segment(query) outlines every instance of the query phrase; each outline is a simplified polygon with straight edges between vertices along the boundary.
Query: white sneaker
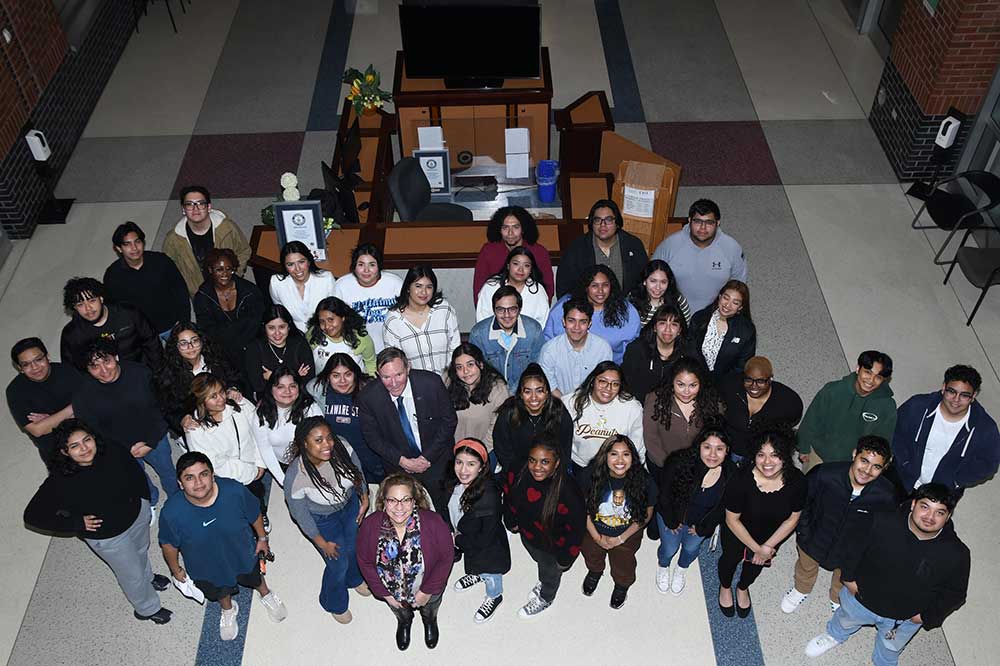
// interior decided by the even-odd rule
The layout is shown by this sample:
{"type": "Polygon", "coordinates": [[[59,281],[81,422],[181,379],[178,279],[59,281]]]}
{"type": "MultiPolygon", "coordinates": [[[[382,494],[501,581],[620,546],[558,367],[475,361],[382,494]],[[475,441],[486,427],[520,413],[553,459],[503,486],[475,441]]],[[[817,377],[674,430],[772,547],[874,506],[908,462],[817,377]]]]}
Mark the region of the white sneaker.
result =
{"type": "Polygon", "coordinates": [[[527,604],[520,609],[518,613],[521,618],[531,618],[541,613],[551,606],[551,603],[536,597],[531,599],[527,604]]]}
{"type": "Polygon", "coordinates": [[[841,605],[840,604],[836,602],[830,601],[830,607],[831,613],[836,613],[838,609],[839,609],[841,605]]]}
{"type": "Polygon", "coordinates": [[[528,596],[529,602],[540,598],[540,593],[542,585],[539,581],[531,590],[528,596]]]}
{"type": "Polygon", "coordinates": [[[282,621],[287,618],[288,613],[286,608],[283,603],[273,590],[265,596],[261,596],[261,601],[266,609],[271,621],[277,623],[282,621]]]}
{"type": "Polygon", "coordinates": [[[810,640],[805,649],[805,654],[810,657],[817,657],[839,645],[837,641],[827,633],[823,633],[810,640]]]}
{"type": "Polygon", "coordinates": [[[804,594],[800,592],[793,586],[784,596],[781,602],[781,609],[785,614],[793,614],[807,598],[809,594],[804,594]]]}
{"type": "Polygon", "coordinates": [[[657,589],[660,593],[665,594],[670,590],[670,566],[664,567],[658,566],[656,576],[656,585],[657,589]]]}
{"type": "Polygon", "coordinates": [[[685,569],[678,566],[673,573],[672,579],[670,585],[670,591],[673,595],[677,596],[681,594],[685,586],[685,569]]]}
{"type": "Polygon", "coordinates": [[[238,604],[235,599],[232,602],[232,608],[229,610],[221,609],[219,628],[220,634],[220,639],[224,641],[234,640],[237,636],[239,632],[239,627],[237,621],[237,616],[239,609],[238,604]]]}

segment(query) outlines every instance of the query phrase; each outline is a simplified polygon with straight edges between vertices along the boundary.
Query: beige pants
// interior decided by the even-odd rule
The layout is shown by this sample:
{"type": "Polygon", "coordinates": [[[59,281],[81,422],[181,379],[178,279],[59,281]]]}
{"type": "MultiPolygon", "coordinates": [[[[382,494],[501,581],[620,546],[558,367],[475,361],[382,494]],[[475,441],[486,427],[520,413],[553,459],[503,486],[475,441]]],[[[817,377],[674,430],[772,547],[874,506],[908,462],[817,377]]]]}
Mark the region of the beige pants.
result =
{"type": "MultiPolygon", "coordinates": [[[[794,569],[794,588],[802,594],[809,594],[812,590],[816,581],[820,567],[819,563],[808,555],[802,549],[797,547],[798,557],[794,569]]],[[[832,602],[839,603],[839,594],[842,586],[840,569],[834,569],[832,576],[829,597],[832,602]]]]}

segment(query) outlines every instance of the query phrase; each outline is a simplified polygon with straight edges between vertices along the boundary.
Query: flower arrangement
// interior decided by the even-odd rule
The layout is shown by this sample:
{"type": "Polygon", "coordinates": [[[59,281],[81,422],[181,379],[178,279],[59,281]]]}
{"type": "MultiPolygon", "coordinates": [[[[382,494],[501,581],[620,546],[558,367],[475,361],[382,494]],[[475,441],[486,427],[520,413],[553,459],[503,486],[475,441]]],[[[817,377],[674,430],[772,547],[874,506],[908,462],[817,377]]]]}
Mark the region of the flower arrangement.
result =
{"type": "Polygon", "coordinates": [[[365,111],[372,111],[382,107],[386,101],[390,101],[392,97],[390,93],[380,89],[380,75],[370,63],[363,73],[356,69],[350,68],[345,71],[342,81],[351,86],[347,99],[352,102],[356,113],[360,115],[365,111]]]}
{"type": "MultiPolygon", "coordinates": [[[[280,178],[281,191],[276,197],[275,202],[293,202],[301,200],[301,195],[298,185],[298,180],[296,174],[289,172],[285,172],[280,178]]],[[[270,226],[274,226],[275,222],[274,210],[272,205],[268,205],[261,210],[261,223],[270,226]]],[[[328,233],[332,230],[341,228],[333,218],[324,218],[323,222],[324,232],[328,233]]]]}

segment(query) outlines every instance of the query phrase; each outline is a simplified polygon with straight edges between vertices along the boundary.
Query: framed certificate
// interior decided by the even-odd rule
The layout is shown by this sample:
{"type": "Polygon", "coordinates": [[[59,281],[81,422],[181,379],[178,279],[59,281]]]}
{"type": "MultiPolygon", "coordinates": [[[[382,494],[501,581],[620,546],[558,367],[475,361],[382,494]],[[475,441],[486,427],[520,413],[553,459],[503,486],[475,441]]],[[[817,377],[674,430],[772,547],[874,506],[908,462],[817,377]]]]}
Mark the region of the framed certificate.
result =
{"type": "Polygon", "coordinates": [[[324,261],[326,257],[326,240],[324,232],[321,205],[319,201],[304,200],[292,202],[276,202],[272,204],[279,248],[292,241],[300,241],[308,247],[317,261],[324,261]]]}
{"type": "Polygon", "coordinates": [[[432,194],[450,194],[451,190],[449,153],[448,149],[415,149],[412,156],[417,159],[429,183],[432,194]]]}

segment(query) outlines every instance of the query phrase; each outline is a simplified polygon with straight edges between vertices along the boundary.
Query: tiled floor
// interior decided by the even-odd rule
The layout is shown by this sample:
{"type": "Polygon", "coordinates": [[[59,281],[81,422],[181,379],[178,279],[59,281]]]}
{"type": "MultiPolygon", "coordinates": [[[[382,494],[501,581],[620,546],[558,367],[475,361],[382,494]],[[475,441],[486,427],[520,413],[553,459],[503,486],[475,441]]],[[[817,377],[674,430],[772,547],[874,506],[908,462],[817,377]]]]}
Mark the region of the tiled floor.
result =
{"type": "MultiPolygon", "coordinates": [[[[968,361],[985,375],[981,403],[1000,415],[1000,296],[992,293],[970,329],[963,324],[977,293],[958,275],[942,286],[943,272],[929,263],[939,236],[909,229],[913,211],[865,120],[882,67],[873,46],[854,32],[839,0],[543,0],[543,37],[551,51],[556,107],[593,88],[608,91],[620,133],[684,166],[677,213],[703,195],[720,202],[725,230],[739,240],[746,251],[760,351],[773,359],[777,376],[809,400],[824,383],[845,373],[860,350],[875,347],[890,351],[897,363],[892,385],[899,399],[935,388],[946,365],[968,361]]],[[[388,82],[400,40],[394,2],[371,0],[218,0],[190,4],[175,36],[166,20],[145,20],[124,54],[57,189],[78,200],[65,227],[40,227],[31,241],[18,242],[0,273],[0,347],[37,333],[55,350],[63,322],[60,287],[70,275],[100,275],[111,260],[110,231],[126,218],[140,223],[158,248],[181,214],[171,195],[181,183],[199,179],[213,191],[215,203],[248,233],[284,171],[296,169],[306,190],[320,183],[319,161],[330,158],[345,66],[377,65],[388,82]]],[[[327,662],[376,663],[398,660],[389,613],[377,604],[351,596],[356,621],[346,628],[332,622],[315,602],[321,561],[291,522],[277,492],[271,510],[276,561],[268,576],[291,610],[286,623],[273,627],[255,602],[243,604],[243,643],[221,644],[217,637],[218,607],[202,608],[169,591],[162,596],[175,618],[166,627],[137,626],[106,569],[77,541],[49,540],[24,529],[18,512],[43,477],[37,460],[6,414],[0,416],[0,499],[10,510],[1,515],[0,652],[13,665],[70,663],[255,664],[327,662]]],[[[441,611],[442,643],[432,654],[416,641],[404,661],[412,664],[648,662],[653,653],[687,664],[805,664],[802,648],[829,617],[820,590],[794,617],[781,614],[776,606],[790,583],[794,549],[790,543],[753,588],[754,614],[744,622],[720,617],[715,604],[715,557],[708,553],[680,599],[653,591],[654,543],[639,550],[639,578],[622,612],[607,609],[607,584],[591,600],[580,596],[581,562],[568,574],[554,609],[531,624],[514,616],[534,578],[531,564],[517,543],[499,616],[482,628],[470,622],[478,594],[448,594],[441,611]]],[[[968,603],[940,630],[920,633],[902,657],[903,665],[974,666],[995,662],[1000,636],[989,627],[997,581],[995,511],[1000,499],[1000,481],[967,493],[955,522],[975,561],[968,603]]],[[[872,632],[866,632],[813,664],[864,664],[871,650],[872,632]]],[[[464,274],[455,272],[444,281],[464,316],[471,311],[464,274]]]]}

